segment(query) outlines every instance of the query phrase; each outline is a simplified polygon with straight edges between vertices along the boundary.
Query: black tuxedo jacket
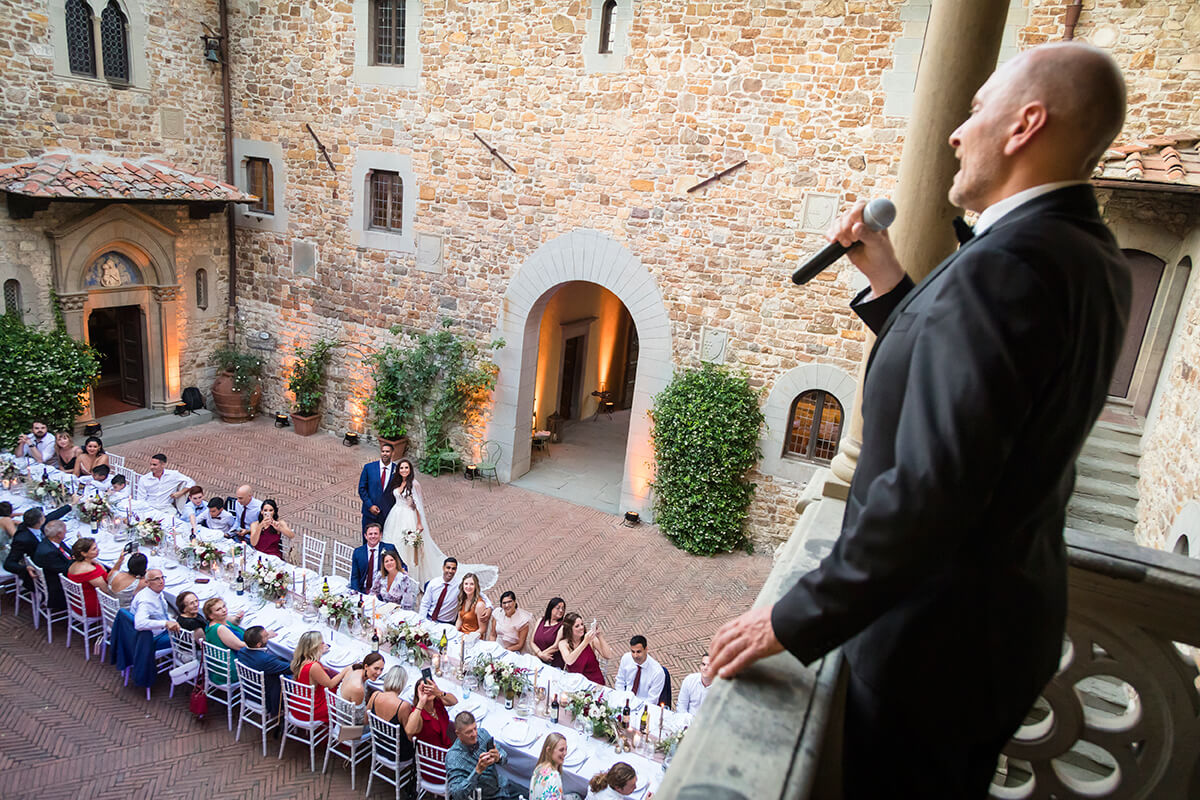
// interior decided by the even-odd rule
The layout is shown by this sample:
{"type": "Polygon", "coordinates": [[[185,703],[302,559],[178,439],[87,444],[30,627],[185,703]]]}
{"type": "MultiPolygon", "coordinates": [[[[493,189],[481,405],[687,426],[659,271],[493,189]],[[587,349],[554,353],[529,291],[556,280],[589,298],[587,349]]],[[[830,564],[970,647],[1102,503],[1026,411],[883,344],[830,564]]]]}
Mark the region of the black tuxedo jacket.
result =
{"type": "Polygon", "coordinates": [[[49,607],[54,610],[61,610],[66,608],[66,602],[59,575],[65,575],[71,563],[70,559],[63,555],[56,544],[47,539],[43,539],[37,546],[32,559],[36,565],[43,569],[46,579],[49,607]]]}
{"type": "Polygon", "coordinates": [[[5,570],[22,578],[27,590],[32,590],[32,582],[25,567],[25,556],[32,558],[37,548],[39,541],[27,526],[22,523],[17,529],[10,544],[10,548],[3,564],[5,570]]]}
{"type": "Polygon", "coordinates": [[[807,663],[840,644],[854,674],[877,695],[881,714],[903,714],[915,724],[964,725],[976,731],[1014,730],[1059,663],[1066,616],[1065,507],[1074,485],[1074,461],[1103,404],[1129,315],[1131,283],[1127,264],[1099,215],[1091,187],[1078,185],[1055,190],[1022,205],[946,259],[918,286],[907,280],[883,297],[856,303],[854,308],[879,337],[868,361],[863,394],[863,442],[839,537],[830,555],[787,594],[773,609],[773,630],[787,649],[807,663]]]}

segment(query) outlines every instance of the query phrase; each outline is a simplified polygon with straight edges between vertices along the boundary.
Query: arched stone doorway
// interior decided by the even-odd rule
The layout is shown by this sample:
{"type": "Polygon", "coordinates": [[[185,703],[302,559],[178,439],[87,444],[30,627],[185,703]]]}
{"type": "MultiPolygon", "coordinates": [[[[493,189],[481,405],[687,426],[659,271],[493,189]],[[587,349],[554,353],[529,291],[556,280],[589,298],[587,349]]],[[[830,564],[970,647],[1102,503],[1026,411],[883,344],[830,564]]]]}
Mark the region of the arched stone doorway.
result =
{"type": "Polygon", "coordinates": [[[540,246],[518,270],[505,293],[496,334],[508,343],[497,355],[499,372],[488,436],[503,447],[498,467],[501,480],[508,481],[527,472],[530,465],[530,423],[533,413],[541,319],[549,301],[559,287],[576,280],[596,284],[614,294],[628,311],[638,335],[639,348],[621,486],[619,509],[639,511],[648,520],[651,516],[649,484],[653,475],[653,453],[649,437],[650,421],[648,416],[653,396],[665,388],[672,375],[670,322],[659,290],[651,273],[623,244],[596,230],[576,229],[540,246]]]}
{"type": "MultiPolygon", "coordinates": [[[[149,216],[124,205],[111,205],[48,233],[54,246],[54,283],[69,335],[88,342],[92,314],[100,311],[119,320],[127,348],[123,353],[122,390],[128,398],[141,397],[137,404],[163,410],[178,404],[181,390],[179,362],[180,336],[177,326],[177,292],[175,245],[178,232],[149,216]]],[[[89,397],[88,409],[80,420],[94,418],[94,397],[89,397]]]]}

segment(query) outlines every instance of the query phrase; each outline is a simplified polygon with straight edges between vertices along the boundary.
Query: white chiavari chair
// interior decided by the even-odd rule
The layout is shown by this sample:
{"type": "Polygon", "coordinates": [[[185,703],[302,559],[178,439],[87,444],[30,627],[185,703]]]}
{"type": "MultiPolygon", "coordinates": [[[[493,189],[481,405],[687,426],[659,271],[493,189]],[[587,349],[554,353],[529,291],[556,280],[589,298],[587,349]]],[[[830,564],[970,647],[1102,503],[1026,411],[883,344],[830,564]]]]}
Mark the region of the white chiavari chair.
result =
{"type": "Polygon", "coordinates": [[[354,547],[339,541],[333,541],[333,547],[331,559],[331,575],[341,577],[349,581],[352,571],[354,547]]]}
{"type": "Polygon", "coordinates": [[[85,660],[90,660],[90,655],[93,637],[102,637],[104,628],[102,616],[91,617],[86,614],[86,604],[82,585],[61,574],[59,576],[66,601],[67,621],[67,632],[66,647],[70,648],[72,633],[77,633],[84,638],[85,646],[85,660]]]}
{"type": "Polygon", "coordinates": [[[325,692],[330,722],[326,753],[322,773],[326,771],[330,755],[334,754],[349,763],[351,772],[351,789],[355,787],[357,765],[370,757],[370,731],[366,726],[359,723],[356,713],[361,713],[361,708],[353,703],[341,697],[335,691],[322,687],[325,692]],[[353,728],[359,728],[358,735],[353,737],[353,728]]]}
{"type": "Polygon", "coordinates": [[[181,630],[169,632],[171,647],[172,662],[171,677],[171,688],[168,696],[172,696],[176,686],[184,684],[194,685],[196,675],[201,665],[198,662],[198,657],[195,634],[191,631],[181,630]],[[195,668],[188,670],[181,669],[187,665],[195,663],[195,668]]]}
{"type": "Polygon", "coordinates": [[[415,744],[418,787],[418,797],[433,795],[449,800],[447,775],[446,770],[446,756],[449,748],[442,748],[427,742],[416,740],[415,744]]]}
{"type": "Polygon", "coordinates": [[[328,725],[325,721],[314,719],[315,691],[316,687],[285,677],[280,677],[284,707],[283,722],[283,733],[278,757],[281,759],[287,740],[292,739],[307,745],[310,751],[310,770],[315,772],[315,753],[318,746],[325,741],[328,734],[328,725]]]}
{"type": "Polygon", "coordinates": [[[225,705],[227,709],[227,728],[233,731],[232,720],[234,707],[238,704],[240,696],[232,661],[232,651],[224,647],[219,647],[205,640],[204,646],[205,692],[209,699],[225,705]]]}
{"type": "Polygon", "coordinates": [[[408,790],[413,784],[413,760],[400,761],[400,745],[401,737],[408,737],[401,724],[388,722],[380,718],[372,711],[367,714],[371,736],[372,764],[366,793],[369,797],[371,793],[371,784],[375,775],[395,787],[395,799],[400,800],[402,788],[408,790]]]}
{"type": "Polygon", "coordinates": [[[120,602],[117,597],[103,593],[98,593],[103,629],[103,642],[101,654],[101,660],[105,659],[113,625],[120,610],[120,602]]]}
{"type": "Polygon", "coordinates": [[[26,565],[33,569],[34,597],[34,613],[47,623],[47,642],[52,644],[52,637],[53,623],[68,620],[68,612],[65,608],[60,611],[50,610],[47,583],[44,570],[26,556],[26,565]]]}
{"type": "Polygon", "coordinates": [[[302,559],[302,566],[320,575],[324,574],[323,567],[327,541],[306,533],[303,536],[302,559]]]}
{"type": "Polygon", "coordinates": [[[235,740],[239,741],[243,724],[258,728],[261,732],[263,756],[267,754],[267,732],[279,726],[279,716],[276,709],[267,708],[266,698],[265,677],[263,672],[250,667],[234,658],[234,661],[241,689],[240,712],[235,740]]]}

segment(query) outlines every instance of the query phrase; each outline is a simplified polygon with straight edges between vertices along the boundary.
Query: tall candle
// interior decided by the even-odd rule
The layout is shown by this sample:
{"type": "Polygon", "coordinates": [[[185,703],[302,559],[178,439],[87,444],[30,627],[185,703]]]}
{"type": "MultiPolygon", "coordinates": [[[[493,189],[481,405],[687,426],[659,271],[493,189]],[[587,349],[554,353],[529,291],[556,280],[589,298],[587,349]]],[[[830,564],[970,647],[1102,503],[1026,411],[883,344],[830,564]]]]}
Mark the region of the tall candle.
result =
{"type": "Polygon", "coordinates": [[[661,702],[659,705],[660,710],[659,717],[659,728],[658,737],[661,741],[662,738],[663,724],[665,716],[665,707],[661,702]]]}
{"type": "Polygon", "coordinates": [[[372,620],[373,624],[378,617],[376,612],[377,604],[377,598],[373,597],[372,600],[372,620]]]}

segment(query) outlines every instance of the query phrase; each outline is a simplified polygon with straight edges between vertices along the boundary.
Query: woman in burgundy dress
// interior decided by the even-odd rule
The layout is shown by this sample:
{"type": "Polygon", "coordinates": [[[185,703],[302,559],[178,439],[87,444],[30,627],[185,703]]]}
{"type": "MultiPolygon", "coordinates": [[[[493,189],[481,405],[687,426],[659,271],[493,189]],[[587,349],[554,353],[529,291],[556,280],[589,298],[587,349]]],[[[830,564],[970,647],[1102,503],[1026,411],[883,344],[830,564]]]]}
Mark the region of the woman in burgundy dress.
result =
{"type": "Polygon", "coordinates": [[[443,748],[449,748],[454,742],[456,737],[453,723],[446,708],[458,704],[458,699],[455,695],[443,691],[432,679],[418,681],[414,690],[413,705],[421,720],[411,735],[412,738],[443,748]]]}
{"type": "Polygon", "coordinates": [[[252,525],[250,532],[250,543],[258,551],[281,558],[283,557],[282,544],[282,536],[295,539],[295,534],[288,524],[279,518],[278,506],[276,501],[272,499],[263,500],[260,513],[262,517],[252,525]]]}
{"type": "Polygon", "coordinates": [[[565,613],[565,600],[559,597],[553,597],[548,603],[544,616],[537,624],[533,633],[531,651],[541,660],[551,666],[560,669],[564,668],[563,658],[559,651],[558,644],[563,635],[563,627],[562,623],[565,613]]]}
{"type": "Polygon", "coordinates": [[[581,674],[594,683],[604,686],[606,681],[597,656],[607,659],[615,658],[616,654],[600,634],[596,625],[587,629],[581,616],[577,613],[571,611],[563,619],[564,634],[558,646],[568,672],[581,674]]]}

